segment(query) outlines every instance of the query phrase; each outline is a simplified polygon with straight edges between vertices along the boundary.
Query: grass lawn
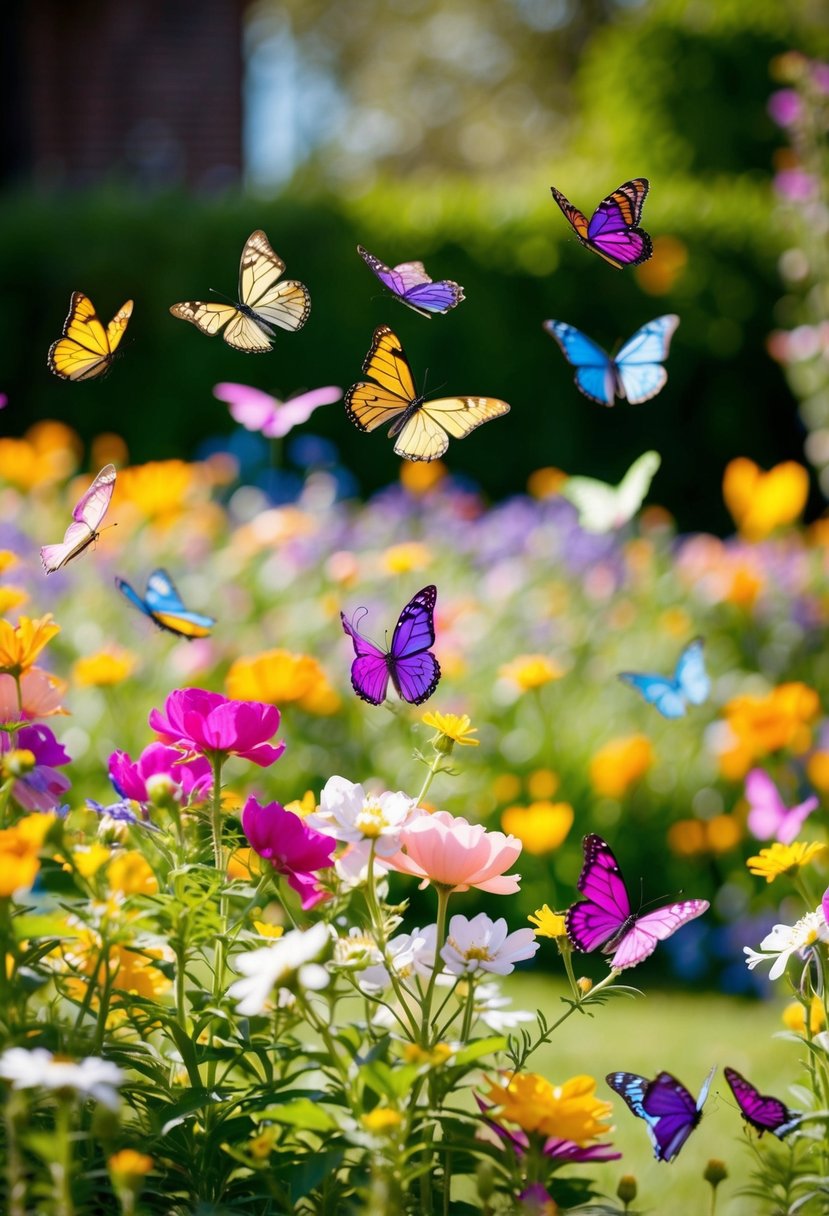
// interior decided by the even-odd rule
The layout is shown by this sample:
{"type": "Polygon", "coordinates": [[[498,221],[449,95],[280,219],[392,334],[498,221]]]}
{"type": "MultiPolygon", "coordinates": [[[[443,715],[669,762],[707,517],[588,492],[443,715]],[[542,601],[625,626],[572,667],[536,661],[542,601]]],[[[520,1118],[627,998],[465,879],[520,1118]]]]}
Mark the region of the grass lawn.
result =
{"type": "MultiPolygon", "coordinates": [[[[708,1216],[711,1190],[701,1177],[710,1157],[725,1161],[730,1177],[719,1186],[716,1216],[758,1216],[757,1200],[736,1196],[747,1181],[752,1159],[745,1141],[744,1126],[721,1070],[727,1064],[744,1073],[758,1088],[790,1101],[787,1085],[801,1079],[796,1045],[771,1037],[782,1028],[780,1002],[764,1003],[702,993],[652,992],[637,1000],[615,999],[589,1019],[574,1014],[532,1058],[529,1067],[556,1083],[581,1072],[599,1078],[598,1095],[613,1099],[615,1132],[611,1138],[623,1155],[622,1161],[587,1167],[568,1166],[568,1172],[587,1172],[604,1192],[613,1196],[621,1174],[632,1173],[640,1183],[636,1210],[681,1216],[708,1216]],[[664,1068],[673,1073],[695,1095],[712,1064],[719,1065],[701,1122],[673,1164],[655,1161],[644,1122],[633,1115],[602,1079],[608,1072],[621,1069],[652,1076],[664,1068]]],[[[559,1000],[564,988],[552,978],[518,974],[505,985],[517,1008],[543,1010],[549,1022],[565,1011],[559,1000]]]]}

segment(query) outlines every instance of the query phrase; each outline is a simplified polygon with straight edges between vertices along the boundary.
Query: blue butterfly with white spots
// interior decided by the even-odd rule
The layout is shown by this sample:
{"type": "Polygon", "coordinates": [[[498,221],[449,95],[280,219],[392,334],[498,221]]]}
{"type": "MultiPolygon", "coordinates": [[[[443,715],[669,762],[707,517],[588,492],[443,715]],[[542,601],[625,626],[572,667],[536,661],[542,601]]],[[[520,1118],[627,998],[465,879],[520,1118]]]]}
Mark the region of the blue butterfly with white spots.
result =
{"type": "Polygon", "coordinates": [[[187,610],[170,577],[162,568],[150,573],[144,598],[140,597],[128,582],[120,578],[115,579],[116,586],[127,599],[144,614],[151,618],[159,628],[190,640],[209,636],[216,622],[214,618],[187,610]]]}
{"type": "Polygon", "coordinates": [[[645,324],[622,346],[615,358],[611,358],[601,347],[574,326],[555,320],[543,321],[543,327],[558,343],[566,359],[575,369],[575,384],[586,397],[608,407],[614,406],[616,397],[625,398],[634,405],[645,402],[658,394],[667,382],[667,374],[662,364],[668,356],[671,338],[679,323],[679,316],[667,313],[645,324]]]}
{"type": "Polygon", "coordinates": [[[645,1120],[657,1160],[670,1162],[675,1158],[702,1117],[702,1108],[707,1098],[716,1067],[712,1067],[704,1081],[697,1101],[681,1083],[667,1071],[660,1072],[652,1081],[637,1074],[620,1071],[606,1075],[607,1082],[625,1101],[635,1115],[645,1120]]]}
{"type": "Polygon", "coordinates": [[[650,673],[619,672],[619,678],[635,689],[666,718],[679,718],[685,715],[688,704],[697,705],[702,704],[710,694],[711,683],[705,668],[702,639],[696,638],[684,649],[676,665],[673,677],[650,673]]]}

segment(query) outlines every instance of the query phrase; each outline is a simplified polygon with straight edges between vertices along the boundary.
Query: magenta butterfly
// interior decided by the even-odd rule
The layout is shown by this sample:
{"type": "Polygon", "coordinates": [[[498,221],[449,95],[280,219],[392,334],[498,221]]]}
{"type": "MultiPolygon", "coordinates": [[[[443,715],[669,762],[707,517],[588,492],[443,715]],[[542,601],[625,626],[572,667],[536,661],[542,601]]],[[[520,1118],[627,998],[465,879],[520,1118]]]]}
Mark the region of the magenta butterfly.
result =
{"type": "Polygon", "coordinates": [[[554,198],[582,244],[596,253],[616,268],[638,265],[652,257],[652,242],[650,236],[638,226],[645,200],[649,190],[649,181],[644,178],[636,178],[624,183],[600,202],[589,221],[558,189],[550,187],[554,198]]]}
{"type": "Polygon", "coordinates": [[[783,844],[790,844],[795,840],[807,818],[819,805],[819,798],[814,795],[797,805],[788,809],[775,784],[764,770],[755,768],[749,771],[745,780],[745,795],[750,807],[747,822],[749,830],[755,838],[762,840],[773,839],[783,844]]]}
{"type": "Polygon", "coordinates": [[[282,438],[296,426],[308,420],[315,409],[321,406],[334,403],[342,398],[342,388],[328,386],[296,395],[284,402],[254,387],[236,383],[224,382],[214,386],[214,396],[228,404],[230,413],[234,420],[250,431],[259,431],[267,438],[282,438]]]}
{"type": "Polygon", "coordinates": [[[765,1131],[769,1131],[781,1139],[794,1129],[801,1120],[803,1116],[792,1111],[779,1100],[771,1096],[763,1095],[735,1069],[726,1066],[723,1072],[738,1104],[743,1117],[762,1136],[765,1131]]]}
{"type": "Polygon", "coordinates": [[[455,282],[450,280],[432,281],[421,261],[405,262],[391,268],[358,244],[357,252],[384,286],[401,302],[428,319],[432,313],[443,314],[455,307],[465,298],[463,288],[455,282]]]}
{"type": "Polygon", "coordinates": [[[621,1095],[635,1115],[645,1120],[656,1159],[669,1162],[675,1158],[702,1117],[702,1108],[706,1100],[715,1071],[713,1066],[703,1083],[696,1102],[690,1092],[670,1073],[662,1071],[651,1081],[640,1075],[621,1071],[606,1075],[607,1083],[621,1095]]]}
{"type": "Polygon", "coordinates": [[[441,673],[438,661],[429,649],[435,642],[434,613],[437,591],[433,584],[420,590],[404,607],[396,624],[389,650],[384,651],[362,636],[351,621],[341,612],[342,628],[352,640],[356,656],[351,666],[351,680],[354,690],[360,698],[376,706],[385,700],[389,678],[402,699],[413,704],[420,704],[429,698],[437,687],[441,673]]]}
{"type": "Polygon", "coordinates": [[[670,904],[645,914],[632,912],[627,889],[617,862],[607,843],[599,835],[591,834],[583,837],[584,865],[577,883],[578,890],[587,898],[571,906],[566,915],[566,927],[569,938],[575,948],[583,952],[591,952],[601,947],[604,954],[611,954],[611,968],[622,969],[638,965],[654,951],[659,941],[669,937],[687,922],[699,916],[709,908],[709,901],[696,899],[670,904]]]}
{"type": "Polygon", "coordinates": [[[98,537],[100,525],[107,511],[115,485],[116,471],[114,464],[107,464],[98,474],[76,505],[73,511],[73,521],[67,529],[61,543],[43,546],[40,550],[41,561],[47,574],[54,572],[76,557],[98,537]]]}

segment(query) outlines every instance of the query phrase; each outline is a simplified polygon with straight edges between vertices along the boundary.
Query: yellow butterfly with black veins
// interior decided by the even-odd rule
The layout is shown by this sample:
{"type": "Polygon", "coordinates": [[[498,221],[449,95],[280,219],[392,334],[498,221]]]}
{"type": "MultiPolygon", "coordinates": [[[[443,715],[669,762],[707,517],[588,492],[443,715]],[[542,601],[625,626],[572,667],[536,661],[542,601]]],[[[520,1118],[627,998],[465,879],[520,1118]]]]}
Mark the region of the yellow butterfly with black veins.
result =
{"type": "Polygon", "coordinates": [[[49,349],[47,361],[49,369],[61,378],[73,381],[93,379],[104,375],[109,369],[128,325],[133,309],[133,300],[127,300],[104,329],[89,297],[77,290],[71,296],[69,313],[63,326],[62,337],[53,343],[49,349]]]}
{"type": "Polygon", "coordinates": [[[242,252],[239,274],[238,302],[218,302],[188,301],[175,304],[169,309],[172,314],[195,325],[205,334],[214,336],[221,331],[225,341],[234,348],[249,353],[263,353],[271,350],[275,326],[291,331],[299,330],[307,321],[311,305],[309,290],[299,281],[279,281],[286,265],[272,249],[264,232],[258,229],[247,239],[242,252]]]}
{"type": "Polygon", "coordinates": [[[431,461],[443,455],[448,446],[449,437],[462,438],[482,424],[509,412],[510,406],[501,399],[468,396],[444,398],[427,401],[416,392],[410,366],[397,336],[385,325],[375,330],[371,347],[361,369],[377,383],[359,382],[350,388],[344,397],[347,416],[361,430],[370,431],[390,421],[389,437],[397,437],[393,452],[409,461],[431,461]]]}

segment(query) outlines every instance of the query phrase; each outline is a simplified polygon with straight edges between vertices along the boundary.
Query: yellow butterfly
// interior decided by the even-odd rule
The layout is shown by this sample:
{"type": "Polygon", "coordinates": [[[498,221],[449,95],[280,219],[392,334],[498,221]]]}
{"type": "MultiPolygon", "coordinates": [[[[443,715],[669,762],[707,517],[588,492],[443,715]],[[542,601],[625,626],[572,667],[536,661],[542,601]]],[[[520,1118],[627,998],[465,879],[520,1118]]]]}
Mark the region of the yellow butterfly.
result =
{"type": "Polygon", "coordinates": [[[70,309],[62,331],[63,336],[50,346],[47,363],[51,371],[62,378],[74,381],[91,379],[101,376],[109,370],[116,350],[124,334],[133,310],[133,300],[127,300],[105,329],[98,317],[91,301],[84,293],[77,291],[71,295],[70,309]]]}
{"type": "Polygon", "coordinates": [[[411,461],[431,461],[441,456],[447,449],[449,436],[460,439],[485,422],[509,412],[510,406],[503,400],[485,397],[453,397],[427,401],[416,393],[410,367],[399,340],[386,325],[375,329],[372,345],[361,369],[378,383],[359,382],[349,389],[345,397],[346,412],[350,420],[362,431],[370,431],[396,418],[387,434],[398,437],[393,452],[411,461]]]}
{"type": "Polygon", "coordinates": [[[190,322],[211,337],[224,328],[223,338],[232,347],[250,353],[268,352],[272,347],[273,324],[292,332],[300,329],[308,318],[311,304],[309,290],[299,281],[278,281],[286,265],[272,249],[264,232],[258,229],[247,240],[242,252],[239,275],[239,303],[188,301],[171,305],[170,312],[175,316],[190,322]]]}

